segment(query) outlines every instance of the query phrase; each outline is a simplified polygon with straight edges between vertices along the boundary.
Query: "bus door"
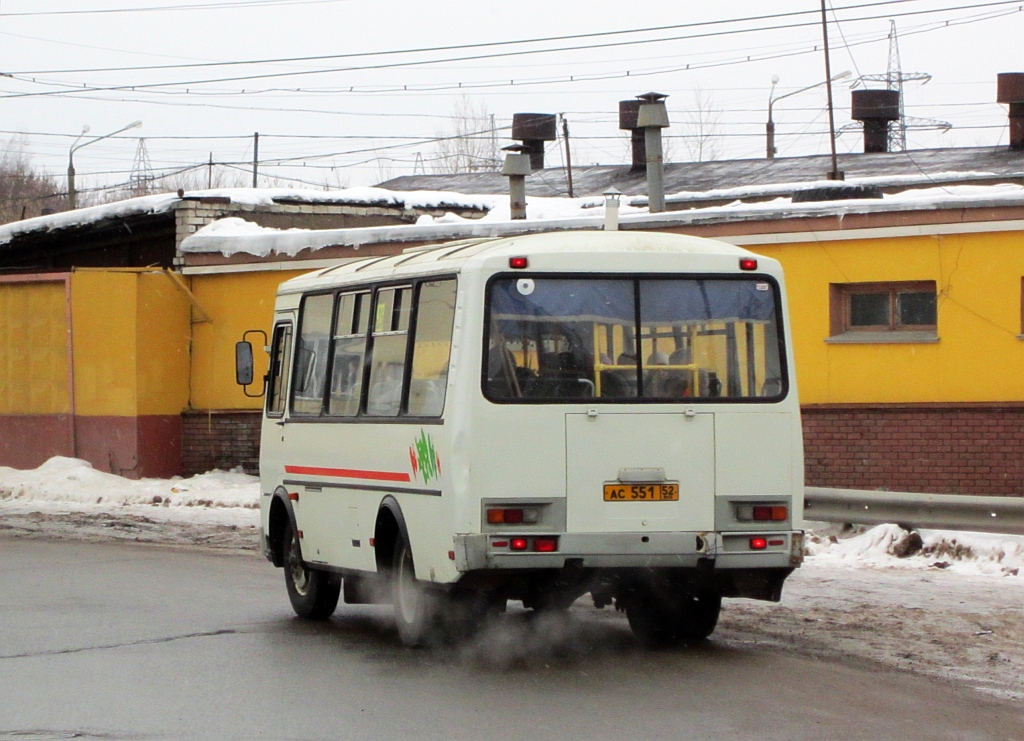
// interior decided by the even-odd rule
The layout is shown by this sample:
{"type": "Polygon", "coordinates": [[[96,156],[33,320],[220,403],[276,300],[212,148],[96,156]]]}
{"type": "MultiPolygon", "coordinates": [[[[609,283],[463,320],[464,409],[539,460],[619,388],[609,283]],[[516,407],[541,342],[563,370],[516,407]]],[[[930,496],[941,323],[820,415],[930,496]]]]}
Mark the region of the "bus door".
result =
{"type": "Polygon", "coordinates": [[[272,333],[267,383],[266,407],[261,430],[260,466],[262,481],[280,481],[284,470],[284,461],[285,421],[291,365],[291,353],[294,336],[294,317],[290,315],[279,318],[272,333]]]}
{"type": "Polygon", "coordinates": [[[690,409],[677,413],[624,413],[595,408],[585,413],[568,413],[566,417],[567,526],[568,532],[708,531],[714,528],[715,467],[714,462],[714,415],[690,409]]]}

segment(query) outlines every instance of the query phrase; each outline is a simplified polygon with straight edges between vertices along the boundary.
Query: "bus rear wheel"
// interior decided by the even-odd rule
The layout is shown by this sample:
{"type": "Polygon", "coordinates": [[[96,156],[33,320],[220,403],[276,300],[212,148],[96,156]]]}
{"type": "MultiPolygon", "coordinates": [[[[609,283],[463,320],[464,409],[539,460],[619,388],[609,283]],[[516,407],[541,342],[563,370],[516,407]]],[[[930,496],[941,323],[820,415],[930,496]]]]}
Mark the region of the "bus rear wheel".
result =
{"type": "Polygon", "coordinates": [[[634,596],[626,607],[626,614],[631,629],[636,637],[646,646],[656,648],[703,640],[710,636],[716,627],[721,607],[721,596],[712,592],[703,591],[691,594],[675,595],[662,595],[650,589],[634,596]]]}
{"type": "Polygon", "coordinates": [[[439,607],[437,598],[424,583],[416,579],[412,552],[405,535],[399,534],[395,547],[392,574],[392,589],[395,619],[399,634],[403,644],[408,647],[420,647],[431,641],[437,628],[439,607]]]}
{"type": "Polygon", "coordinates": [[[299,617],[312,620],[324,620],[330,617],[336,609],[339,600],[341,588],[341,580],[337,575],[327,572],[308,568],[302,559],[298,535],[290,522],[285,525],[283,536],[284,567],[286,587],[292,608],[299,617]]]}

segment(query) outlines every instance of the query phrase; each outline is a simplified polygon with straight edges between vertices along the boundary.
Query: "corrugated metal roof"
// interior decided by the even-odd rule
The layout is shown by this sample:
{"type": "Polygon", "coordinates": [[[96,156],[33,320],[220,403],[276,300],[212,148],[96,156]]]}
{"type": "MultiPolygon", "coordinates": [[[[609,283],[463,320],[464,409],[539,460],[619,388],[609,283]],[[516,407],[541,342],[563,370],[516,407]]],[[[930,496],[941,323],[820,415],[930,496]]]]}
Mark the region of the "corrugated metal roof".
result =
{"type": "MultiPolygon", "coordinates": [[[[919,180],[917,187],[970,182],[1024,182],[1024,152],[1011,150],[1007,147],[974,147],[966,148],[921,150],[893,153],[840,155],[837,163],[848,179],[882,179],[874,184],[885,186],[886,178],[900,188],[913,187],[907,177],[919,180]]],[[[831,168],[830,155],[768,159],[726,160],[685,163],[666,163],[664,180],[666,194],[777,184],[823,181],[831,168]]],[[[430,189],[480,194],[502,194],[508,191],[507,178],[497,173],[471,173],[467,174],[402,176],[383,182],[379,187],[397,191],[430,189]]],[[[632,171],[629,165],[573,167],[574,196],[595,197],[614,187],[628,196],[647,196],[646,173],[632,171]]],[[[568,193],[564,168],[548,168],[533,173],[526,178],[527,195],[543,197],[565,197],[568,193]]]]}

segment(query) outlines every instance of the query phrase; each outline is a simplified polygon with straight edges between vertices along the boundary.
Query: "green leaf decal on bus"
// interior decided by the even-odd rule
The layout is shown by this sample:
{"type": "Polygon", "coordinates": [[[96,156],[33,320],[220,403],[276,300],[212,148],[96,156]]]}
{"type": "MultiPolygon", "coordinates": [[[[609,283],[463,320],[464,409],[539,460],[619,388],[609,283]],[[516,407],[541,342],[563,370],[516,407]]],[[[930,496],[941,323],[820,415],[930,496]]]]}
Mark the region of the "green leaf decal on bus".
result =
{"type": "Polygon", "coordinates": [[[410,458],[414,476],[422,474],[424,483],[429,483],[431,479],[439,478],[440,472],[440,459],[435,450],[432,437],[427,435],[422,429],[421,434],[410,448],[410,458]]]}

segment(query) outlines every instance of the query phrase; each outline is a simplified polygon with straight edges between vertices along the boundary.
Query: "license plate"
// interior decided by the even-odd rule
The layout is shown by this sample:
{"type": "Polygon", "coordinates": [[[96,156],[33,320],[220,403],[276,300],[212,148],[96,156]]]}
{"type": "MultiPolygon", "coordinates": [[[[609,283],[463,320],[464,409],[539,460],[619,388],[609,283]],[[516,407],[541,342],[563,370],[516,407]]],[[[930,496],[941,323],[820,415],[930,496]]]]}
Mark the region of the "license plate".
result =
{"type": "Polygon", "coordinates": [[[604,501],[617,502],[664,501],[679,501],[679,485],[675,483],[663,483],[659,484],[604,484],[604,501]]]}

